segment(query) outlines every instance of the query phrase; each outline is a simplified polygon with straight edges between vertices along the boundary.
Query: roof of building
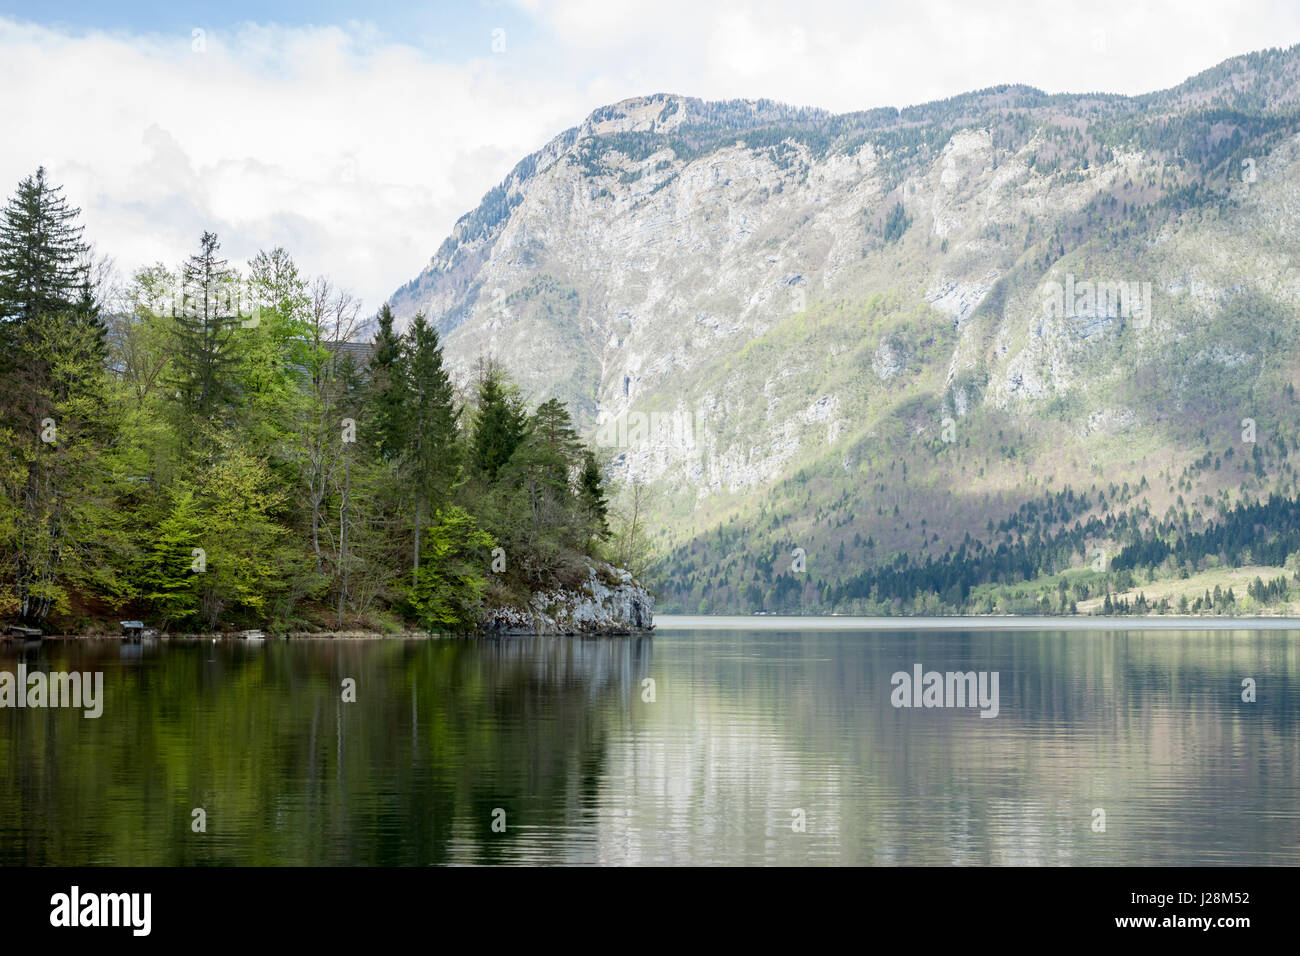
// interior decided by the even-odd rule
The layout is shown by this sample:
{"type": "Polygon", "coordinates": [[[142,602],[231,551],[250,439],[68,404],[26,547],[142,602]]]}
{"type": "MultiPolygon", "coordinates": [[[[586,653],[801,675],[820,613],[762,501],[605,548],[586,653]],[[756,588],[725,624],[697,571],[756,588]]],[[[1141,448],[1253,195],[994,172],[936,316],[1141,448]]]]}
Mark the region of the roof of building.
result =
{"type": "Polygon", "coordinates": [[[351,355],[358,365],[368,364],[373,351],[373,344],[369,342],[341,341],[325,342],[326,347],[335,353],[351,355]]]}

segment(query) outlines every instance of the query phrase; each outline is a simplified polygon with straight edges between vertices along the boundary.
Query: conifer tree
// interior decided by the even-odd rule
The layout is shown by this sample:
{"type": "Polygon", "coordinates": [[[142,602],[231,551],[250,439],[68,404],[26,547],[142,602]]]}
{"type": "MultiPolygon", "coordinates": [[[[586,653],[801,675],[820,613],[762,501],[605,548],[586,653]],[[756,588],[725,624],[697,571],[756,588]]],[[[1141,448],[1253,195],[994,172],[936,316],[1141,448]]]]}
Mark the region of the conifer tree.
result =
{"type": "Polygon", "coordinates": [[[182,306],[175,318],[177,345],[174,364],[177,374],[176,384],[185,411],[201,419],[209,419],[231,395],[231,372],[238,359],[233,342],[238,317],[232,306],[231,291],[234,275],[226,261],[217,256],[220,245],[216,234],[204,231],[199,252],[191,256],[182,270],[182,306]]]}
{"type": "MultiPolygon", "coordinates": [[[[593,526],[592,535],[598,539],[608,538],[610,531],[608,523],[608,501],[604,490],[602,473],[596,455],[589,449],[583,449],[583,467],[579,477],[580,494],[593,526]]],[[[841,543],[841,558],[843,547],[841,543]]]]}
{"type": "Polygon", "coordinates": [[[86,246],[82,240],[82,227],[75,223],[81,211],[69,205],[60,187],[54,187],[47,181],[44,167],[39,167],[35,174],[24,179],[0,216],[0,321],[22,325],[42,314],[52,314],[71,309],[76,304],[87,281],[86,246]]]}
{"type": "Polygon", "coordinates": [[[569,471],[581,462],[582,447],[567,409],[560,400],[552,398],[538,406],[532,417],[530,431],[535,440],[535,445],[548,469],[548,478],[557,486],[567,487],[569,471]]]}
{"type": "Polygon", "coordinates": [[[532,550],[558,553],[559,549],[573,544],[580,535],[577,528],[584,523],[576,513],[577,500],[569,478],[579,467],[582,448],[565,405],[556,399],[551,399],[539,405],[529,420],[526,435],[506,463],[501,474],[527,495],[527,518],[531,531],[528,546],[532,550]]]}
{"type": "Polygon", "coordinates": [[[405,417],[410,430],[405,437],[404,457],[415,499],[414,520],[415,536],[413,569],[418,571],[420,564],[420,537],[423,523],[450,494],[456,471],[459,410],[455,406],[454,389],[444,364],[438,334],[422,313],[417,313],[402,341],[402,356],[410,407],[405,417]]]}
{"type": "Polygon", "coordinates": [[[495,480],[502,466],[510,459],[525,437],[527,430],[527,414],[516,391],[507,381],[503,373],[491,363],[485,363],[481,368],[472,438],[472,458],[475,469],[490,481],[495,480]]]}
{"type": "Polygon", "coordinates": [[[368,404],[370,411],[369,433],[371,446],[381,459],[391,461],[400,456],[405,445],[405,412],[407,384],[400,336],[393,331],[394,318],[390,308],[386,302],[380,309],[377,318],[378,325],[368,369],[368,404]]]}
{"type": "Polygon", "coordinates": [[[102,367],[108,355],[106,327],[101,312],[101,305],[97,300],[88,275],[83,280],[76,301],[67,312],[73,327],[83,329],[88,333],[86,340],[90,354],[96,361],[97,366],[102,367]]]}
{"type": "Polygon", "coordinates": [[[109,535],[103,504],[111,494],[111,455],[106,448],[116,430],[105,371],[105,338],[87,264],[89,251],[76,220],[79,214],[46,179],[44,168],[24,180],[0,216],[0,415],[10,429],[0,453],[5,475],[0,516],[0,567],[6,568],[6,581],[0,588],[0,603],[24,618],[39,619],[56,610],[66,610],[70,583],[93,581],[107,593],[115,591],[111,581],[96,578],[105,568],[102,551],[109,535]]]}

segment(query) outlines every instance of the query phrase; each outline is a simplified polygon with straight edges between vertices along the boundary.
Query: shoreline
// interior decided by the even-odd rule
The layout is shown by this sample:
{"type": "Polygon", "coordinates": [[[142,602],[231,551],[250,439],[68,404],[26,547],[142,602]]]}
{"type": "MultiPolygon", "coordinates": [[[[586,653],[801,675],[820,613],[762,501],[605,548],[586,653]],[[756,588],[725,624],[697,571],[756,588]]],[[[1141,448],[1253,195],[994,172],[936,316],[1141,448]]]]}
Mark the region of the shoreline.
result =
{"type": "Polygon", "coordinates": [[[986,615],[859,617],[840,615],[699,615],[659,614],[649,628],[613,628],[582,630],[542,630],[522,628],[494,628],[463,632],[388,631],[352,630],[293,631],[247,636],[246,632],[195,632],[130,635],[115,633],[56,633],[28,636],[0,633],[0,646],[43,641],[103,640],[130,643],[165,641],[185,642],[216,641],[258,644],[295,640],[314,641],[434,640],[439,639],[468,640],[505,637],[569,637],[602,638],[653,636],[657,632],[700,630],[851,630],[874,631],[905,630],[1039,630],[1043,631],[1128,630],[1159,631],[1300,630],[1300,617],[1269,615],[1238,617],[1151,615],[1095,616],[1091,615],[1051,616],[986,615]]]}
{"type": "Polygon", "coordinates": [[[30,642],[51,641],[103,640],[130,643],[165,641],[189,642],[210,641],[242,642],[252,644],[298,640],[349,640],[353,641],[458,639],[469,640],[492,637],[640,637],[653,635],[656,627],[645,629],[616,629],[592,631],[549,632],[529,631],[506,631],[436,632],[322,631],[282,632],[278,634],[264,634],[260,637],[247,637],[243,633],[227,632],[162,634],[143,636],[103,633],[59,633],[28,637],[0,633],[0,644],[21,644],[30,642]]]}
{"type": "Polygon", "coordinates": [[[1084,616],[1026,616],[1002,615],[857,617],[830,615],[716,615],[718,616],[663,614],[656,615],[656,629],[663,631],[699,630],[789,630],[794,629],[887,631],[892,630],[1040,630],[1044,631],[1129,630],[1300,630],[1300,617],[1265,616],[1251,617],[1211,617],[1156,615],[1084,616]]]}

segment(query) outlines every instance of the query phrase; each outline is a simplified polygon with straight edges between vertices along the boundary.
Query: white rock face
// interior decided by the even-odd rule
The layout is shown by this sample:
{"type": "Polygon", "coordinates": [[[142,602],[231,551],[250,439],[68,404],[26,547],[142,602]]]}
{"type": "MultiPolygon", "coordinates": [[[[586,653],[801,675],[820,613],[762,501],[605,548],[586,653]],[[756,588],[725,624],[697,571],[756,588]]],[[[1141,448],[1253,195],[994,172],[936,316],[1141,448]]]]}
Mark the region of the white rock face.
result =
{"type": "Polygon", "coordinates": [[[635,582],[629,572],[604,564],[590,566],[588,579],[579,589],[542,591],[534,594],[527,608],[507,607],[490,609],[482,618],[484,630],[495,633],[528,634],[630,634],[653,630],[654,598],[645,588],[635,582]]]}
{"type": "MultiPolygon", "coordinates": [[[[935,121],[929,145],[896,149],[866,133],[799,141],[790,129],[838,129],[832,115],[756,102],[708,104],[673,96],[642,97],[606,107],[530,156],[457,230],[426,270],[392,299],[399,321],[424,308],[439,325],[450,367],[463,384],[482,355],[499,358],[535,402],[553,396],[568,402],[584,435],[629,414],[662,415],[630,439],[599,448],[619,480],[633,479],[696,501],[764,490],[823,454],[845,462],[878,432],[870,418],[890,396],[909,395],[926,368],[938,368],[944,394],[913,395],[918,428],[981,411],[1030,416],[1053,401],[1078,410],[1077,435],[1108,435],[1147,418],[1112,395],[1134,363],[1159,361],[1170,343],[1206,325],[1229,291],[1246,286],[1298,301],[1300,178],[1300,136],[1278,145],[1235,208],[1214,216],[1200,211],[1131,238],[1080,239],[1103,215],[1180,185],[1181,165],[1134,149],[1092,150],[1086,164],[1058,165],[1092,114],[1065,118],[1066,107],[1026,107],[1024,136],[1009,138],[1002,111],[1017,94],[991,108],[989,129],[963,119],[935,121]],[[1087,306],[1054,316],[1044,308],[1047,287],[1068,274],[1081,283],[1137,283],[1154,289],[1151,313],[1136,317],[1087,306]],[[900,202],[911,225],[887,239],[883,222],[900,202]],[[769,124],[753,134],[749,118],[766,116],[769,124]],[[1261,244],[1258,222],[1280,245],[1261,244]]],[[[1240,355],[1224,346],[1197,359],[1227,368],[1246,368],[1240,355]]]]}
{"type": "Polygon", "coordinates": [[[878,346],[873,359],[872,368],[876,375],[883,381],[893,378],[903,372],[905,360],[893,343],[885,341],[878,346]]]}
{"type": "Polygon", "coordinates": [[[934,308],[952,317],[959,328],[983,300],[999,277],[996,272],[992,272],[978,282],[959,282],[942,278],[926,294],[925,298],[934,308]]]}

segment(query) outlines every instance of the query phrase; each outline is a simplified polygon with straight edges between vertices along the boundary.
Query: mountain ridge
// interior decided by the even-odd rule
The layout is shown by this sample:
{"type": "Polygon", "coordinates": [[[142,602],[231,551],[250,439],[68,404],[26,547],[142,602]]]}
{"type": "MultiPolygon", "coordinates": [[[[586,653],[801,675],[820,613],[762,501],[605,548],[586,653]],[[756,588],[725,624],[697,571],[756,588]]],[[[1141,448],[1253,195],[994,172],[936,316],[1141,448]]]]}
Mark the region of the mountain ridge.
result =
{"type": "MultiPolygon", "coordinates": [[[[734,575],[769,589],[779,550],[819,555],[801,598],[816,608],[833,582],[901,555],[941,554],[1042,494],[1094,487],[1101,473],[1134,483],[1161,469],[1160,506],[1173,506],[1211,420],[1224,447],[1244,417],[1291,426],[1291,408],[1277,397],[1295,375],[1291,345],[1260,339],[1268,324],[1289,332],[1297,323],[1297,239],[1290,215],[1300,191],[1300,47],[1235,56],[1166,90],[1139,95],[1052,94],[1010,83],[910,107],[839,113],[764,100],[712,102],[667,94],[631,98],[598,109],[521,161],[453,230],[425,269],[390,300],[399,318],[426,310],[444,336],[450,367],[465,382],[482,354],[500,358],[529,392],[570,402],[580,426],[605,451],[614,477],[650,487],[657,559],[706,554],[709,531],[736,521],[753,532],[741,555],[709,557],[729,577],[717,609],[754,609],[734,575]],[[944,460],[973,437],[998,453],[944,460]],[[1092,297],[1064,303],[1067,287],[1092,297]]],[[[705,589],[661,562],[670,608],[705,599],[705,589]]],[[[1284,447],[1270,446],[1259,492],[1292,481],[1284,447]]],[[[1222,488],[1203,484],[1189,522],[1217,514],[1222,488]]]]}

